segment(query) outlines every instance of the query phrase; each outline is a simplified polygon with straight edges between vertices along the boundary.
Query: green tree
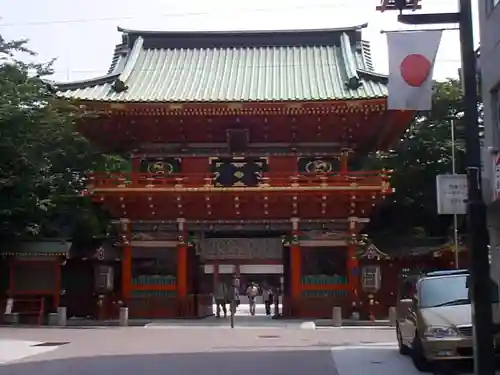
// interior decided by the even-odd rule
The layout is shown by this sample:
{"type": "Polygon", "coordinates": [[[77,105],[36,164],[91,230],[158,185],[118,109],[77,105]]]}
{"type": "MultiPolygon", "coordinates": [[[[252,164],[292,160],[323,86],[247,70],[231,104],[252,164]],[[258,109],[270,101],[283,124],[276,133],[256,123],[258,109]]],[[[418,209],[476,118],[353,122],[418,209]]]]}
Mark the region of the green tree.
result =
{"type": "Polygon", "coordinates": [[[80,115],[70,103],[60,100],[54,94],[54,89],[43,79],[52,73],[52,62],[45,63],[31,62],[37,56],[27,48],[26,41],[7,41],[0,36],[0,240],[30,237],[52,237],[70,234],[77,227],[85,228],[85,234],[90,236],[100,233],[103,229],[103,221],[100,214],[96,214],[89,199],[81,196],[85,183],[85,172],[95,169],[107,170],[124,162],[119,158],[111,158],[93,150],[87,141],[74,129],[80,115]]]}
{"type": "Polygon", "coordinates": [[[410,237],[415,235],[428,236],[446,236],[450,234],[451,216],[437,215],[436,196],[436,174],[452,173],[452,157],[451,118],[455,119],[456,155],[456,173],[464,173],[464,145],[462,139],[462,127],[459,119],[462,113],[462,96],[460,82],[456,80],[450,79],[443,82],[436,82],[433,97],[433,106],[431,112],[418,114],[402,138],[390,152],[377,153],[372,160],[371,168],[385,168],[393,171],[391,182],[396,191],[379,205],[373,215],[372,222],[367,228],[368,233],[375,239],[380,238],[410,237]]]}

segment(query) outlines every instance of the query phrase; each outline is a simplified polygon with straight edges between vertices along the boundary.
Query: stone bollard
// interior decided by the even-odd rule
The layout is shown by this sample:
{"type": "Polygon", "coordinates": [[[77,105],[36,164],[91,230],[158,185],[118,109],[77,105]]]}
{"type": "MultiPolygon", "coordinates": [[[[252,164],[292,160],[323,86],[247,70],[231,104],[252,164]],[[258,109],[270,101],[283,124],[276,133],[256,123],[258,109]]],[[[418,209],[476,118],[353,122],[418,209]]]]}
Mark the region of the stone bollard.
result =
{"type": "Polygon", "coordinates": [[[389,307],[389,322],[391,326],[396,326],[396,322],[397,318],[396,309],[395,307],[389,307]]]}
{"type": "Polygon", "coordinates": [[[334,308],[333,306],[332,317],[332,323],[334,327],[341,327],[342,325],[342,310],[340,306],[335,306],[334,308]]]}
{"type": "Polygon", "coordinates": [[[48,322],[47,322],[49,326],[57,326],[59,318],[58,317],[58,313],[49,313],[48,316],[48,322]]]}
{"type": "Polygon", "coordinates": [[[67,308],[65,307],[58,307],[57,310],[57,325],[60,326],[66,326],[67,324],[67,308]]]}
{"type": "Polygon", "coordinates": [[[119,325],[122,326],[128,326],[128,307],[120,307],[119,314],[119,325]]]}
{"type": "Polygon", "coordinates": [[[8,314],[4,314],[5,323],[14,325],[19,324],[19,314],[17,313],[12,313],[8,314]]]}

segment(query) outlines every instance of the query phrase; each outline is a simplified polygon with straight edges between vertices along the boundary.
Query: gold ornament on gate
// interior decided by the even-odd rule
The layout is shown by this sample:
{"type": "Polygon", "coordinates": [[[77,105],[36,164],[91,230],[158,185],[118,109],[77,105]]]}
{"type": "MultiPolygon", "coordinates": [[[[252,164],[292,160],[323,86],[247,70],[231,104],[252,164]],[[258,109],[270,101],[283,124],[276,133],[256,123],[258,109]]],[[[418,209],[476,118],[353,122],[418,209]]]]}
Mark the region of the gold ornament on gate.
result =
{"type": "Polygon", "coordinates": [[[166,163],[162,161],[157,161],[149,165],[149,172],[153,174],[169,174],[173,173],[174,169],[172,164],[170,163],[166,163]]]}
{"type": "Polygon", "coordinates": [[[333,168],[332,164],[326,161],[322,160],[314,160],[307,163],[306,167],[306,171],[312,173],[327,173],[332,172],[333,168]]]}

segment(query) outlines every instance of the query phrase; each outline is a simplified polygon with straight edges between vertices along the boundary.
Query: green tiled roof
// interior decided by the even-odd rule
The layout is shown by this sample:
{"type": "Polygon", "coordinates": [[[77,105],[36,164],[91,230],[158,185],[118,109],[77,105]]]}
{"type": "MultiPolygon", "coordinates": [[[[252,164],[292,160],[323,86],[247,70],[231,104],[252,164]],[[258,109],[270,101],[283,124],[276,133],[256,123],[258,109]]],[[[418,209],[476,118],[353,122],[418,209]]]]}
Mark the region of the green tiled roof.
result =
{"type": "Polygon", "coordinates": [[[372,67],[369,44],[361,39],[361,29],[367,25],[363,25],[350,28],[321,30],[246,32],[152,32],[121,29],[123,42],[117,46],[111,67],[106,76],[88,80],[57,85],[58,95],[64,98],[91,101],[122,102],[241,102],[310,101],[383,98],[387,96],[387,77],[375,74],[372,67]]]}

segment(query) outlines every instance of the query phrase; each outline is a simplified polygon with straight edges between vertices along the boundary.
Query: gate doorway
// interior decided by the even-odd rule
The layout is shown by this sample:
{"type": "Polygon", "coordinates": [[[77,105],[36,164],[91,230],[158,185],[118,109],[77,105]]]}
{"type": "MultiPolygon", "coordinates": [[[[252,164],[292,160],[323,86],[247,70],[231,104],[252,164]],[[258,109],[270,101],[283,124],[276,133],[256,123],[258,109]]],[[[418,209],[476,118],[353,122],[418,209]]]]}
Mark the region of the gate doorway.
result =
{"type": "MultiPolygon", "coordinates": [[[[247,238],[250,234],[246,232],[246,236],[234,237],[206,237],[199,242],[198,253],[200,257],[200,291],[204,294],[212,294],[218,281],[231,287],[234,276],[238,276],[240,281],[240,305],[247,305],[246,289],[251,282],[255,282],[261,287],[266,285],[280,290],[282,295],[287,293],[287,270],[286,256],[287,252],[283,246],[281,237],[268,237],[263,235],[247,238]]],[[[257,303],[263,303],[262,297],[258,296],[257,303]]]]}
{"type": "MultiPolygon", "coordinates": [[[[255,282],[261,287],[265,286],[269,286],[275,289],[283,290],[284,275],[284,269],[283,264],[218,264],[206,264],[203,268],[204,273],[203,277],[205,285],[211,285],[213,291],[217,282],[221,282],[229,286],[232,284],[233,276],[236,275],[240,278],[240,300],[241,304],[248,304],[248,299],[246,296],[246,289],[250,283],[255,282]]],[[[257,299],[258,304],[264,303],[260,295],[257,299]]]]}

